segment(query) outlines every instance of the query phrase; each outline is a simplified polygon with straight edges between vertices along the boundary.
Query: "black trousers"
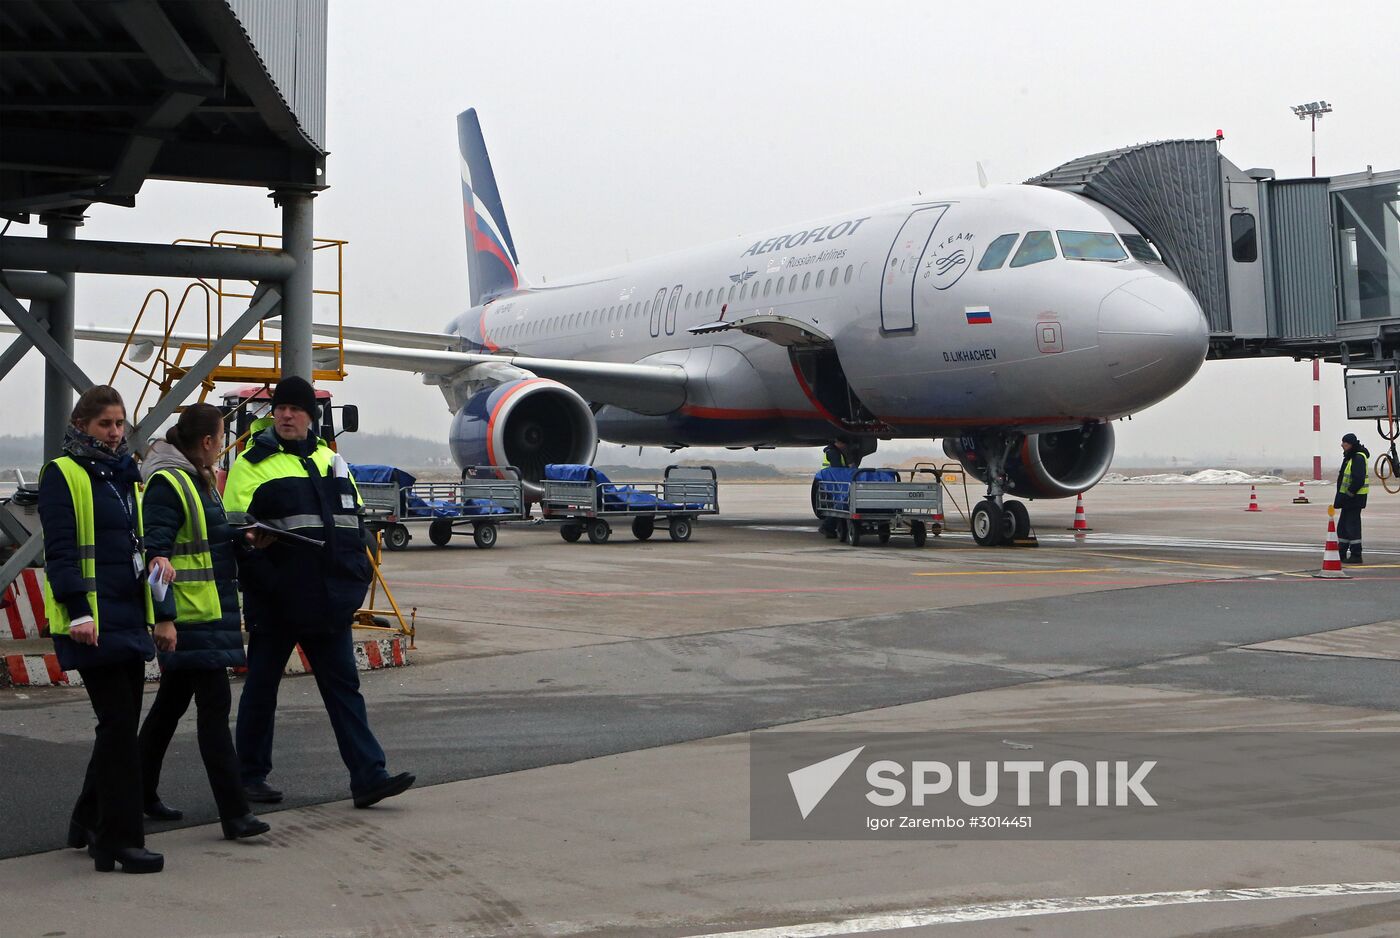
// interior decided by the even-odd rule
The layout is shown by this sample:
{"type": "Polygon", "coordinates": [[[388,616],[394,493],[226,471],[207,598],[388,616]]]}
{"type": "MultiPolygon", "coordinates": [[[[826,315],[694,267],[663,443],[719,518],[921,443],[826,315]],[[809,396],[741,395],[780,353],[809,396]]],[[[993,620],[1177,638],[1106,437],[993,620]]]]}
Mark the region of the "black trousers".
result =
{"type": "Polygon", "coordinates": [[[149,804],[157,800],[162,763],[177,726],[192,700],[196,703],[196,723],[198,746],[221,819],[238,818],[250,812],[241,787],[238,762],[229,725],[231,694],[227,670],[220,669],[177,669],[164,671],[157,694],[139,735],[144,804],[149,804]]]}
{"type": "Polygon", "coordinates": [[[251,631],[247,650],[248,670],[239,703],[236,731],[243,783],[252,784],[265,781],[272,768],[272,756],[278,688],[288,659],[298,643],[306,656],[333,730],[342,759],[349,772],[352,793],[362,792],[388,777],[385,754],[369,726],[365,701],[361,693],[350,627],[333,632],[297,635],[263,626],[251,631]]]}
{"type": "Polygon", "coordinates": [[[138,735],[144,680],[144,663],[140,659],[118,664],[79,669],[79,673],[97,719],[94,745],[81,792],[71,817],[75,824],[94,832],[96,845],[108,850],[144,846],[142,787],[138,735]]]}
{"type": "Polygon", "coordinates": [[[1363,509],[1358,507],[1347,507],[1340,510],[1337,527],[1337,532],[1340,554],[1344,559],[1347,555],[1350,548],[1359,552],[1362,547],[1362,526],[1361,517],[1363,509]]]}

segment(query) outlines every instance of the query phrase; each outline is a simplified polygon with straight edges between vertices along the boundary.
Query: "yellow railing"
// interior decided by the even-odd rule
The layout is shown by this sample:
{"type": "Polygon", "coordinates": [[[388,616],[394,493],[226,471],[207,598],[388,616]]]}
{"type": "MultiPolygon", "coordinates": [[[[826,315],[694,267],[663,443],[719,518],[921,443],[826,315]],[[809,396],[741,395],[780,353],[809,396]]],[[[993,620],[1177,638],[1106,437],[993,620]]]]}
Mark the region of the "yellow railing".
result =
{"type": "MultiPolygon", "coordinates": [[[[245,311],[256,286],[252,281],[198,278],[186,286],[172,312],[170,294],[161,288],[148,292],[119,354],[110,384],[128,371],[139,377],[141,384],[133,414],[143,413],[149,396],[151,407],[189,370],[187,364],[209,349],[227,325],[245,311]],[[194,324],[201,299],[203,326],[194,324]],[[163,337],[158,343],[149,338],[154,333],[163,337]],[[148,357],[150,367],[137,366],[148,357]]],[[[343,337],[344,289],[344,239],[314,238],[313,246],[322,284],[332,280],[326,273],[333,261],[333,286],[313,287],[313,297],[332,297],[337,335],[313,343],[313,359],[323,364],[312,371],[314,381],[339,381],[345,377],[343,337]]],[[[242,340],[205,380],[198,400],[204,400],[217,382],[265,383],[278,381],[281,373],[281,335],[260,323],[254,332],[242,340]]],[[[205,239],[177,239],[174,244],[266,250],[279,249],[281,235],[222,229],[205,239]]]]}

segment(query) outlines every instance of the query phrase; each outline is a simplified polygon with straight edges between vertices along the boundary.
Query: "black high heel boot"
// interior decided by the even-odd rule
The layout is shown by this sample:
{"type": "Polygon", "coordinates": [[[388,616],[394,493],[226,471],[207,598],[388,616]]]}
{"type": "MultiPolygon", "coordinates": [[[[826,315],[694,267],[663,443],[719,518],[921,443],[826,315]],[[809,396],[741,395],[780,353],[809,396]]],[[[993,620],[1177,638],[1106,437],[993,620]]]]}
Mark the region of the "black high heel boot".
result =
{"type": "Polygon", "coordinates": [[[224,839],[231,840],[247,838],[260,835],[270,831],[270,824],[249,813],[240,817],[229,819],[221,819],[221,825],[224,839]]]}
{"type": "Polygon", "coordinates": [[[121,865],[123,872],[133,874],[156,873],[163,871],[163,855],[149,851],[141,847],[124,847],[109,850],[92,845],[88,849],[89,856],[93,859],[96,872],[111,872],[117,863],[121,865]]]}
{"type": "Polygon", "coordinates": [[[70,821],[66,841],[70,848],[79,849],[87,847],[94,838],[91,831],[75,821],[70,821]]]}
{"type": "Polygon", "coordinates": [[[145,805],[144,812],[147,817],[154,820],[168,821],[179,820],[183,819],[183,812],[166,804],[158,798],[145,805]]]}

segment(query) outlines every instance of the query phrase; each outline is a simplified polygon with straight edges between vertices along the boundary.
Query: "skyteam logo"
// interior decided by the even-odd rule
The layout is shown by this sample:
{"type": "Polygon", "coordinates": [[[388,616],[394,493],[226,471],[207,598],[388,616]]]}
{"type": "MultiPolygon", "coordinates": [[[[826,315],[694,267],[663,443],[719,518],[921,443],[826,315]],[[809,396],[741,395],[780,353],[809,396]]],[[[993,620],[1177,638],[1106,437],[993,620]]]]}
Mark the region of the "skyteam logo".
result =
{"type": "Polygon", "coordinates": [[[949,235],[936,243],[931,243],[924,256],[921,276],[923,280],[938,290],[945,290],[954,285],[972,265],[975,256],[974,235],[970,232],[963,231],[949,235]]]}

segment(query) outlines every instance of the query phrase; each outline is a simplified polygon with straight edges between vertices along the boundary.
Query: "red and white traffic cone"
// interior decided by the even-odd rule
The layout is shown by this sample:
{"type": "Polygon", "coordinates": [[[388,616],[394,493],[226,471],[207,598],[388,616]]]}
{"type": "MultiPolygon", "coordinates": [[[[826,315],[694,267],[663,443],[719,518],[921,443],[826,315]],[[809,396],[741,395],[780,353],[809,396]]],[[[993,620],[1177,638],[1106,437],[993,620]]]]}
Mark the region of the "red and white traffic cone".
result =
{"type": "Polygon", "coordinates": [[[1293,499],[1293,504],[1309,504],[1310,502],[1305,493],[1304,482],[1300,479],[1297,497],[1293,499]]]}
{"type": "Polygon", "coordinates": [[[1086,533],[1092,530],[1088,527],[1084,509],[1083,496],[1082,491],[1077,497],[1074,521],[1072,527],[1068,529],[1076,533],[1076,535],[1086,533]]]}
{"type": "Polygon", "coordinates": [[[1328,506],[1328,529],[1323,562],[1321,571],[1312,575],[1318,578],[1351,578],[1343,569],[1337,540],[1335,520],[1335,508],[1328,506]]]}
{"type": "Polygon", "coordinates": [[[1261,511],[1257,499],[1256,489],[1254,485],[1251,485],[1251,488],[1249,504],[1245,511],[1252,512],[1257,512],[1261,511]]]}

